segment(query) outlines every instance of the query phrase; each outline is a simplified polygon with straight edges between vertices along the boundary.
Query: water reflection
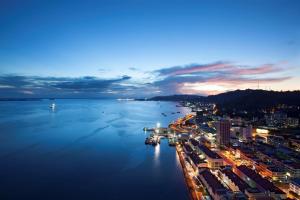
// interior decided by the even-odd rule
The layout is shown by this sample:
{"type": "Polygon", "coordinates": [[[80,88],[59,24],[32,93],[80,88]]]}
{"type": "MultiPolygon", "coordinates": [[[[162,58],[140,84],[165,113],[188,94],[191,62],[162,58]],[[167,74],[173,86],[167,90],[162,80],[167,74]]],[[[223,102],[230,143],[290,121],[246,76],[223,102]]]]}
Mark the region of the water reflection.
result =
{"type": "Polygon", "coordinates": [[[176,166],[180,166],[181,165],[180,162],[179,157],[177,153],[178,152],[175,152],[176,156],[175,163],[176,161],[176,166]]]}
{"type": "Polygon", "coordinates": [[[0,199],[41,199],[47,192],[47,199],[58,199],[62,194],[66,195],[64,199],[80,200],[91,199],[104,199],[109,200],[122,199],[141,199],[145,200],[160,199],[188,199],[188,191],[180,167],[176,166],[175,149],[169,147],[166,139],[162,140],[162,146],[145,146],[144,141],[150,131],[143,134],[141,128],[146,127],[153,127],[158,120],[162,127],[166,127],[169,122],[179,117],[179,113],[173,115],[163,116],[162,112],[166,113],[170,110],[174,110],[175,104],[167,102],[161,102],[162,107],[157,106],[156,102],[145,102],[137,101],[117,103],[113,101],[99,100],[56,100],[56,109],[49,108],[51,101],[9,102],[0,102],[0,123],[1,131],[0,150],[4,164],[0,166],[0,182],[1,188],[0,199]],[[122,197],[114,193],[116,187],[122,197]],[[158,192],[149,193],[149,187],[158,192]],[[48,193],[50,188],[55,188],[54,192],[48,193]],[[46,180],[41,182],[41,176],[46,180]],[[81,187],[80,191],[75,189],[81,187]]]}
{"type": "Polygon", "coordinates": [[[155,165],[159,165],[160,159],[159,160],[160,152],[160,145],[159,144],[155,146],[154,151],[154,161],[155,165]]]}

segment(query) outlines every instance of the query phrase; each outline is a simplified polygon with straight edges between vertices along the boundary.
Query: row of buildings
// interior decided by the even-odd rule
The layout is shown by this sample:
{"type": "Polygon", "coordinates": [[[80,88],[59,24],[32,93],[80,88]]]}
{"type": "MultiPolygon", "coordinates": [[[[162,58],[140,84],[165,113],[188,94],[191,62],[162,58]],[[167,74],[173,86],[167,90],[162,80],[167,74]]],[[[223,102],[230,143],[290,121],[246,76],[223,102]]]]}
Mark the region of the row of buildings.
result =
{"type": "Polygon", "coordinates": [[[285,199],[287,195],[270,181],[262,176],[254,170],[245,165],[236,166],[234,163],[232,166],[225,165],[228,164],[224,157],[221,156],[220,152],[211,149],[201,142],[199,138],[192,138],[182,144],[184,156],[187,163],[192,166],[195,172],[195,179],[197,179],[198,184],[201,183],[213,199],[266,199],[266,197],[276,199],[285,199]]]}

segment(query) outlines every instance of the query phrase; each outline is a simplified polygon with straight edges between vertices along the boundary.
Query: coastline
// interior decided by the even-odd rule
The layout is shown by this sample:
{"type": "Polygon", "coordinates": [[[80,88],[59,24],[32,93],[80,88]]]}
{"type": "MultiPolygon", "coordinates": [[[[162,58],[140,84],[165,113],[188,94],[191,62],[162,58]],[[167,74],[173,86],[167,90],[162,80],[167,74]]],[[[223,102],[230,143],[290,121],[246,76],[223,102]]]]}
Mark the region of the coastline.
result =
{"type": "Polygon", "coordinates": [[[176,152],[179,158],[183,173],[186,185],[188,189],[190,197],[191,200],[201,200],[201,193],[197,192],[196,189],[195,185],[192,180],[187,171],[187,169],[184,163],[184,159],[182,155],[181,155],[177,145],[175,148],[176,148],[176,152]]]}

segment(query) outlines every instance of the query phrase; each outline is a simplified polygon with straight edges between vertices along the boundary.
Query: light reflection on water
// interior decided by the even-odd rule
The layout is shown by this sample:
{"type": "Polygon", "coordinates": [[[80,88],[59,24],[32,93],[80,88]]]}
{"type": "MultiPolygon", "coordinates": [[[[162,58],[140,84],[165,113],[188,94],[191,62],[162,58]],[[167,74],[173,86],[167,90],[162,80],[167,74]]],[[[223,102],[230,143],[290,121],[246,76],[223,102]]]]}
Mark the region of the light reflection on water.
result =
{"type": "Polygon", "coordinates": [[[157,144],[154,148],[154,159],[155,165],[159,165],[160,163],[160,144],[157,144]]]}
{"type": "Polygon", "coordinates": [[[176,166],[180,167],[181,165],[179,158],[179,157],[176,151],[175,150],[176,156],[176,160],[175,158],[176,164],[176,166]]]}

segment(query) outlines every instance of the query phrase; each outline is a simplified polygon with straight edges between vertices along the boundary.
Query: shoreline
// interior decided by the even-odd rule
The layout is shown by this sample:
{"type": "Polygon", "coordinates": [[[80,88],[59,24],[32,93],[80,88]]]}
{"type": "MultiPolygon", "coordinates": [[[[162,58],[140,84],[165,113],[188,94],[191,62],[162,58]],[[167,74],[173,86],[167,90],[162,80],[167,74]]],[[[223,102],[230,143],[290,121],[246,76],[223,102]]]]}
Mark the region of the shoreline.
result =
{"type": "Polygon", "coordinates": [[[186,167],[184,164],[184,159],[180,153],[178,149],[178,145],[175,147],[176,151],[177,155],[178,155],[181,166],[183,173],[186,185],[189,192],[190,199],[193,200],[201,200],[201,194],[196,192],[196,189],[192,179],[191,178],[188,174],[186,167]]]}

